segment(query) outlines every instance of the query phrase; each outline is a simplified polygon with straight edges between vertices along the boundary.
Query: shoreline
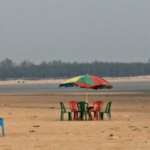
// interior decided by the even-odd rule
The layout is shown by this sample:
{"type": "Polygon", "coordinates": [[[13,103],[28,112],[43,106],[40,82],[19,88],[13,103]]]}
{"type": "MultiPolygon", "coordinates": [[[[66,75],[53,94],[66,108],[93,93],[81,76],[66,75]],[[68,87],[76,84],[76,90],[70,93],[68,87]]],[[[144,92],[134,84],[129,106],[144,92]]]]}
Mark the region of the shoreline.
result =
{"type": "MultiPolygon", "coordinates": [[[[0,96],[81,96],[85,97],[85,92],[28,92],[24,93],[0,93],[0,96]]],[[[127,91],[117,92],[119,91],[115,91],[111,92],[88,92],[88,96],[123,96],[127,95],[134,96],[134,95],[139,96],[145,95],[149,96],[149,93],[142,92],[138,92],[137,90],[137,92],[133,91],[129,92],[127,91]]]]}
{"type": "MultiPolygon", "coordinates": [[[[26,85],[33,84],[37,85],[40,84],[59,84],[63,82],[63,81],[67,79],[45,79],[33,80],[17,79],[15,80],[0,80],[0,86],[18,85],[28,84],[26,85]]],[[[107,80],[111,83],[122,82],[149,82],[150,80],[150,75],[146,75],[144,76],[136,76],[120,77],[105,77],[103,78],[107,80]]]]}

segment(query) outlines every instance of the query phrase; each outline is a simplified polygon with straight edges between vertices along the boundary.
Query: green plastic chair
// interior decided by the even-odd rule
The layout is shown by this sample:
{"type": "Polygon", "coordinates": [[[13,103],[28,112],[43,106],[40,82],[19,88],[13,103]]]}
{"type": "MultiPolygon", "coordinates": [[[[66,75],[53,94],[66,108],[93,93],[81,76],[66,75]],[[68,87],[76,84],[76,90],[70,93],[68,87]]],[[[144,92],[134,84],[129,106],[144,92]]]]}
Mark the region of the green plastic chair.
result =
{"type": "Polygon", "coordinates": [[[84,116],[86,121],[87,120],[87,116],[88,112],[87,107],[88,109],[88,103],[85,102],[85,101],[82,101],[78,102],[78,107],[80,115],[79,118],[80,120],[84,120],[84,116]]]}
{"type": "Polygon", "coordinates": [[[72,115],[70,111],[67,111],[67,110],[63,102],[60,102],[60,110],[61,108],[60,115],[60,120],[63,121],[64,119],[64,114],[67,113],[68,115],[68,120],[72,120],[72,115]]]}
{"type": "Polygon", "coordinates": [[[99,113],[99,115],[101,120],[104,120],[104,115],[106,114],[109,119],[111,119],[111,107],[112,103],[113,102],[109,101],[106,106],[106,107],[104,111],[99,113]]]}

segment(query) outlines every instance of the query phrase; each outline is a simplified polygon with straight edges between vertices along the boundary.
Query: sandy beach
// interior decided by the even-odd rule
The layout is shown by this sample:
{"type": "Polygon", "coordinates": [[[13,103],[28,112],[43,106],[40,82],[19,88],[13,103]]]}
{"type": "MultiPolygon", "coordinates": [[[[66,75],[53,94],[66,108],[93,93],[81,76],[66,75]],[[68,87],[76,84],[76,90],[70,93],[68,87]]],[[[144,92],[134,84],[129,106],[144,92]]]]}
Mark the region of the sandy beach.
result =
{"type": "Polygon", "coordinates": [[[103,100],[105,105],[110,99],[112,102],[112,119],[110,120],[105,119],[104,121],[59,121],[59,114],[60,110],[59,106],[59,102],[63,101],[67,107],[68,105],[68,101],[73,99],[80,100],[84,99],[84,95],[77,93],[76,94],[72,93],[67,94],[67,93],[37,93],[33,94],[0,94],[0,117],[3,117],[5,120],[5,130],[6,134],[5,137],[0,137],[0,150],[68,150],[79,150],[83,149],[90,150],[106,150],[110,149],[115,150],[149,150],[150,148],[150,95],[142,93],[120,93],[106,94],[89,95],[89,101],[90,105],[94,100],[103,100]]]}

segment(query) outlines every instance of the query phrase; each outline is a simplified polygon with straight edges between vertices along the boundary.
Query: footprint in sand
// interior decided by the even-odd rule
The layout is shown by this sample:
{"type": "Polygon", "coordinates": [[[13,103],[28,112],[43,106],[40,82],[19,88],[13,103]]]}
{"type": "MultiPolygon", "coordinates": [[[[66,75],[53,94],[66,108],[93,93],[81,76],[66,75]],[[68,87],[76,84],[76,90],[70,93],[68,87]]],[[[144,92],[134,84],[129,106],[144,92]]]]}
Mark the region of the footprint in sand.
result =
{"type": "Polygon", "coordinates": [[[109,139],[112,140],[116,140],[120,138],[119,136],[115,135],[112,133],[110,134],[109,135],[109,139]]]}
{"type": "Polygon", "coordinates": [[[39,125],[34,125],[31,127],[38,128],[41,126],[39,125]]]}
{"type": "Polygon", "coordinates": [[[53,106],[49,107],[49,109],[56,109],[54,108],[56,107],[53,106]]]}
{"type": "Polygon", "coordinates": [[[33,118],[35,119],[39,117],[35,115],[30,118],[33,118]]]}
{"type": "Polygon", "coordinates": [[[37,132],[34,130],[29,130],[30,134],[31,133],[37,132]]]}
{"type": "Polygon", "coordinates": [[[101,131],[101,133],[104,133],[106,131],[101,131]]]}
{"type": "Polygon", "coordinates": [[[132,125],[128,127],[132,129],[132,131],[141,131],[141,129],[140,129],[135,126],[132,125]]]}

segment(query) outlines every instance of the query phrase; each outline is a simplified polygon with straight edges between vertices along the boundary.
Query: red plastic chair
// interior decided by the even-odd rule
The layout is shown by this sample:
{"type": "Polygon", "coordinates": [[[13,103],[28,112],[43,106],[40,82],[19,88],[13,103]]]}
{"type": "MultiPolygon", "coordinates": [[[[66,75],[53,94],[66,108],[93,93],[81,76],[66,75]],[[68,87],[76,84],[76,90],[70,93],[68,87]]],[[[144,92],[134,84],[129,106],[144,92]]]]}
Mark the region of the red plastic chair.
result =
{"type": "Polygon", "coordinates": [[[78,113],[79,109],[78,111],[78,105],[77,101],[73,100],[71,101],[69,101],[69,106],[72,113],[73,111],[74,117],[73,115],[73,120],[78,120],[78,113]]]}
{"type": "Polygon", "coordinates": [[[103,103],[102,101],[95,101],[93,104],[93,109],[94,115],[94,119],[97,120],[99,119],[99,112],[101,111],[103,103]]]}

